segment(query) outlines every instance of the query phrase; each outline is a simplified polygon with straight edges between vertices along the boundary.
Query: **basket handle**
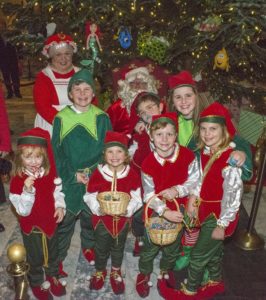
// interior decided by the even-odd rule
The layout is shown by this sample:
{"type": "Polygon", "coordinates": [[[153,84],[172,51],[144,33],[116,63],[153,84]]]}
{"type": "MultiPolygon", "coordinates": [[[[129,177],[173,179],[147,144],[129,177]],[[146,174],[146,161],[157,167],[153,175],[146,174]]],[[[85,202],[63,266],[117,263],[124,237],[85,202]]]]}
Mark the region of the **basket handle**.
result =
{"type": "MultiPolygon", "coordinates": [[[[146,219],[147,221],[148,219],[148,209],[151,202],[154,198],[158,197],[160,193],[159,193],[157,194],[156,194],[150,197],[146,203],[145,210],[145,223],[147,223],[146,219]]],[[[178,211],[179,211],[179,207],[178,203],[174,197],[173,201],[175,204],[178,211]]],[[[169,201],[168,199],[167,201],[169,201]]]]}
{"type": "Polygon", "coordinates": [[[112,181],[111,187],[111,191],[113,192],[117,192],[117,172],[118,171],[114,170],[112,181]]]}

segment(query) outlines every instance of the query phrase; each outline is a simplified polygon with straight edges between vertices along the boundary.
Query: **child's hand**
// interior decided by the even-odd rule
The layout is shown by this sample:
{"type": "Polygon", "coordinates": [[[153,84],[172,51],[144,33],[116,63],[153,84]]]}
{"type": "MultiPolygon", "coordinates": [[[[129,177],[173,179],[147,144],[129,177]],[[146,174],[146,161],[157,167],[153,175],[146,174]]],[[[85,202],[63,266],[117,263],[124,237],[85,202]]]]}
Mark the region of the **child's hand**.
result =
{"type": "Polygon", "coordinates": [[[145,126],[144,122],[141,121],[137,123],[134,129],[138,134],[141,134],[145,128],[145,126]]]}
{"type": "Polygon", "coordinates": [[[63,220],[64,216],[64,209],[59,207],[60,208],[57,208],[55,209],[54,218],[56,218],[56,223],[59,223],[63,220]]]}
{"type": "Polygon", "coordinates": [[[237,150],[236,150],[231,153],[230,158],[236,161],[236,165],[237,167],[241,167],[245,162],[246,158],[246,156],[245,152],[237,150]]]}
{"type": "Polygon", "coordinates": [[[34,182],[36,178],[32,176],[29,176],[29,178],[28,176],[24,182],[24,186],[26,191],[28,192],[32,192],[32,188],[34,184],[34,182]]]}
{"type": "Polygon", "coordinates": [[[87,184],[89,180],[89,178],[82,172],[77,172],[76,175],[76,179],[78,183],[83,183],[84,185],[88,185],[87,184]]]}
{"type": "Polygon", "coordinates": [[[224,240],[225,238],[225,229],[221,227],[219,227],[217,226],[213,231],[211,237],[213,238],[211,239],[218,240],[224,240]]]}
{"type": "Polygon", "coordinates": [[[179,211],[174,211],[169,209],[165,211],[163,215],[164,218],[172,222],[178,223],[182,222],[184,217],[182,213],[179,211]]]}
{"type": "Polygon", "coordinates": [[[177,195],[179,194],[176,188],[175,187],[171,187],[171,188],[166,189],[160,192],[159,195],[168,200],[171,200],[179,196],[177,195]]]}

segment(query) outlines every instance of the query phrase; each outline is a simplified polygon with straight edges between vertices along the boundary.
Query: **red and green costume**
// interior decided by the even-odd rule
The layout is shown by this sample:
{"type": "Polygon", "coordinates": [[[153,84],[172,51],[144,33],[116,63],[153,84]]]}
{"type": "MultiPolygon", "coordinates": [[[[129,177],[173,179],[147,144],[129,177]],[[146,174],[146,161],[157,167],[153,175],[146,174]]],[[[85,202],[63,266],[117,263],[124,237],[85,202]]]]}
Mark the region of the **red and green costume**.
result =
{"type": "Polygon", "coordinates": [[[97,166],[101,159],[105,135],[107,131],[111,129],[109,117],[101,110],[94,105],[90,105],[88,111],[84,112],[79,112],[73,107],[68,106],[58,113],[54,121],[52,143],[58,172],[63,182],[63,189],[65,197],[67,213],[63,221],[59,227],[59,238],[60,256],[61,262],[66,257],[68,248],[69,248],[75,225],[76,218],[80,213],[81,229],[81,244],[83,249],[89,249],[93,247],[94,243],[94,235],[91,220],[91,213],[83,201],[83,197],[86,191],[86,186],[76,181],[76,172],[84,172],[89,175],[97,166]]]}
{"type": "Polygon", "coordinates": [[[140,176],[131,168],[127,166],[120,172],[117,173],[117,190],[129,194],[131,198],[127,210],[127,214],[124,216],[118,216],[102,215],[99,211],[99,203],[97,199],[97,195],[102,192],[111,191],[111,187],[113,178],[113,172],[109,169],[107,165],[99,165],[92,175],[90,179],[86,195],[84,196],[84,200],[93,212],[92,221],[95,232],[95,240],[96,238],[95,248],[96,258],[95,262],[96,270],[105,270],[108,258],[111,252],[112,260],[112,265],[115,267],[120,268],[122,263],[124,247],[130,223],[131,223],[131,216],[142,206],[141,191],[141,185],[140,176]]]}

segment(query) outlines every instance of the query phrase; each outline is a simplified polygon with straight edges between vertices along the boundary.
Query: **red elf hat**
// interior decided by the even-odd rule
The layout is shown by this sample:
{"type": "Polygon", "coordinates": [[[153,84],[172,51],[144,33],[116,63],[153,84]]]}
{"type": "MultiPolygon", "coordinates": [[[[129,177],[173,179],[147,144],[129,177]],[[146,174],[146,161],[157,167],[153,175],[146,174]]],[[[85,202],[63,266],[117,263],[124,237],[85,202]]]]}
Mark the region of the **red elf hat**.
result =
{"type": "Polygon", "coordinates": [[[156,125],[154,124],[161,122],[165,122],[174,125],[175,128],[178,129],[177,114],[174,112],[166,112],[166,113],[158,115],[156,115],[152,116],[152,121],[151,126],[156,125]]]}
{"type": "Polygon", "coordinates": [[[175,75],[169,76],[168,81],[168,85],[170,90],[174,89],[178,87],[185,86],[191,86],[195,87],[196,85],[196,83],[193,78],[190,72],[189,72],[185,70],[175,75]]]}
{"type": "Polygon", "coordinates": [[[43,49],[42,52],[43,55],[49,58],[49,49],[52,47],[59,48],[68,45],[72,46],[74,53],[78,52],[77,51],[77,46],[70,35],[67,35],[63,33],[57,33],[59,34],[55,34],[47,38],[43,49]]]}
{"type": "Polygon", "coordinates": [[[125,134],[117,132],[109,131],[107,131],[106,134],[104,142],[104,147],[105,149],[110,147],[117,146],[121,147],[126,150],[128,149],[128,138],[125,134]]]}
{"type": "Polygon", "coordinates": [[[38,127],[35,128],[31,129],[21,134],[17,141],[17,146],[19,147],[26,146],[39,147],[43,147],[47,149],[47,152],[50,165],[50,172],[54,172],[56,178],[56,170],[54,157],[53,155],[51,143],[50,136],[49,132],[38,127]]]}
{"type": "Polygon", "coordinates": [[[214,102],[201,112],[199,122],[205,122],[214,123],[225,124],[230,135],[232,137],[236,134],[236,130],[235,127],[232,122],[230,114],[227,108],[218,102],[214,102]]]}

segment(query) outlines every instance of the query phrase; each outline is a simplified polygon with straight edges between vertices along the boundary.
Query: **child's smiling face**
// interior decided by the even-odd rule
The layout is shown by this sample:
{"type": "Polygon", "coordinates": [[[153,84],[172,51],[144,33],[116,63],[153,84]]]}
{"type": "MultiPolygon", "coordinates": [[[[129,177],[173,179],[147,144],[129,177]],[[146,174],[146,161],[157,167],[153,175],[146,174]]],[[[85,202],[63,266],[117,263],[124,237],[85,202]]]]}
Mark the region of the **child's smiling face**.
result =
{"type": "Polygon", "coordinates": [[[118,171],[122,170],[125,164],[125,163],[127,156],[125,149],[119,146],[111,146],[113,147],[108,147],[105,151],[105,160],[106,162],[112,170],[116,169],[118,171]]]}
{"type": "Polygon", "coordinates": [[[165,127],[159,128],[155,130],[153,130],[151,134],[151,138],[158,154],[163,157],[167,157],[171,155],[173,152],[174,146],[176,141],[177,135],[175,127],[172,124],[168,123],[165,127]]]}
{"type": "Polygon", "coordinates": [[[69,96],[73,103],[76,108],[80,111],[87,111],[88,108],[94,96],[94,94],[93,90],[91,86],[85,82],[82,82],[78,84],[73,84],[73,85],[70,92],[69,91],[69,96]]]}
{"type": "Polygon", "coordinates": [[[141,102],[138,106],[138,116],[146,123],[150,124],[152,120],[152,116],[156,115],[160,115],[162,111],[162,103],[159,104],[159,105],[154,102],[150,100],[148,100],[141,102]]]}
{"type": "Polygon", "coordinates": [[[40,147],[28,147],[24,149],[23,150],[21,156],[23,166],[29,171],[32,173],[39,171],[43,164],[44,160],[44,159],[42,152],[41,154],[40,147]]]}

